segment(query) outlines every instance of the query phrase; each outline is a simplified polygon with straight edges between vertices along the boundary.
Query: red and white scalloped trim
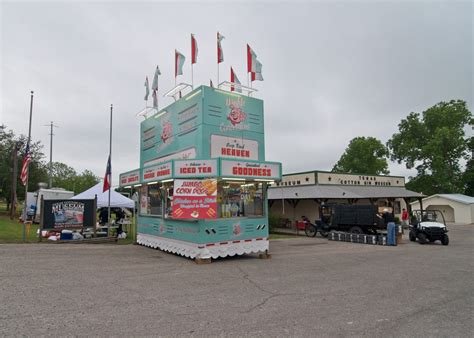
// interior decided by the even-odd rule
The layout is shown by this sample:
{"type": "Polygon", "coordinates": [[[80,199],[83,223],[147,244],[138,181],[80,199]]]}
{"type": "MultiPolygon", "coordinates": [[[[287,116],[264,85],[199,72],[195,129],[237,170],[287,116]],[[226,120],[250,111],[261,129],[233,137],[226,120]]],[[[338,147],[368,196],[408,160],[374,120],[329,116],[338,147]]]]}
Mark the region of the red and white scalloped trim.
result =
{"type": "Polygon", "coordinates": [[[204,244],[200,244],[172,239],[156,236],[144,234],[137,234],[137,243],[149,247],[177,254],[191,258],[199,258],[203,259],[223,257],[246,254],[264,252],[269,249],[269,242],[267,238],[260,238],[244,240],[223,241],[221,242],[204,244]]]}

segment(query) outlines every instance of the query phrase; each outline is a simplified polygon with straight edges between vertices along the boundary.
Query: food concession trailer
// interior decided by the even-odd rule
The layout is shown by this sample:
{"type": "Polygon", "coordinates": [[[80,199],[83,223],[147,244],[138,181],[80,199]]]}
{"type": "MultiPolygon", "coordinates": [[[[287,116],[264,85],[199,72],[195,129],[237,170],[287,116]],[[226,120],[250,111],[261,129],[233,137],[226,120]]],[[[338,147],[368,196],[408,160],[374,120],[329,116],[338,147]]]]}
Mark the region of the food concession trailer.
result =
{"type": "Polygon", "coordinates": [[[281,180],[281,163],[265,161],[263,100],[215,88],[200,86],[167,107],[146,118],[140,125],[140,168],[120,175],[120,187],[138,187],[139,199],[137,222],[137,243],[192,258],[204,259],[263,252],[269,250],[268,227],[267,187],[270,183],[281,180]]]}

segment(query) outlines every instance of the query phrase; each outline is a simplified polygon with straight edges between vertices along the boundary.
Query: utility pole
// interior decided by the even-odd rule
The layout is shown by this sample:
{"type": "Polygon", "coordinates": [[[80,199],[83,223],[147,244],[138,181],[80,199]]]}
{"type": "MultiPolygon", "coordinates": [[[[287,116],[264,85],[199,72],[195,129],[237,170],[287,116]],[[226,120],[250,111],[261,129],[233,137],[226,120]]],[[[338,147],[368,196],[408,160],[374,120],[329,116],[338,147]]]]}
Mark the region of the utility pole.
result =
{"type": "Polygon", "coordinates": [[[52,163],[52,158],[53,140],[53,127],[59,128],[55,124],[54,126],[53,121],[51,121],[50,124],[44,126],[49,126],[50,128],[50,153],[49,172],[49,187],[51,190],[52,186],[52,170],[53,172],[52,163]]]}
{"type": "Polygon", "coordinates": [[[16,192],[17,184],[18,160],[17,156],[19,148],[21,148],[21,142],[16,142],[14,146],[13,153],[12,152],[13,170],[12,180],[11,195],[11,202],[10,215],[10,219],[14,219],[16,212],[17,190],[16,192]]]}

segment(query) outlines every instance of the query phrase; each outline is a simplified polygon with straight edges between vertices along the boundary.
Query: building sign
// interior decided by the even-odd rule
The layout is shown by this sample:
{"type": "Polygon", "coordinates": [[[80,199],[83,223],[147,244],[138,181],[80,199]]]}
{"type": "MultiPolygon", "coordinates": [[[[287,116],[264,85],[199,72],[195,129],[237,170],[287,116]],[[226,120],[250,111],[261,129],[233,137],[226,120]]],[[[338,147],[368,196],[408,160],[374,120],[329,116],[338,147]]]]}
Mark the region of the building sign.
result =
{"type": "Polygon", "coordinates": [[[43,208],[42,212],[43,216],[42,229],[53,229],[57,230],[70,229],[74,229],[86,227],[95,227],[95,202],[94,198],[89,200],[43,200],[43,208]]]}
{"type": "Polygon", "coordinates": [[[317,178],[318,184],[345,185],[369,186],[382,187],[405,187],[405,181],[404,177],[377,176],[369,175],[338,174],[332,173],[325,173],[317,172],[317,178]]]}
{"type": "Polygon", "coordinates": [[[177,159],[194,159],[196,156],[196,148],[193,147],[191,148],[180,151],[161,157],[150,160],[145,162],[144,164],[145,166],[149,166],[160,163],[166,162],[170,160],[177,159]]]}
{"type": "Polygon", "coordinates": [[[262,179],[281,179],[281,166],[279,163],[263,162],[249,162],[241,161],[221,160],[221,177],[242,177],[262,179]]]}
{"type": "Polygon", "coordinates": [[[316,177],[314,172],[305,172],[307,173],[292,174],[288,175],[284,175],[281,180],[281,182],[277,182],[271,186],[291,186],[308,185],[312,185],[316,184],[316,177]]]}
{"type": "Polygon", "coordinates": [[[126,186],[129,185],[138,184],[140,180],[140,172],[139,170],[136,170],[122,174],[120,174],[119,180],[120,184],[118,185],[122,186],[126,186]]]}
{"type": "Polygon", "coordinates": [[[193,180],[186,180],[178,179],[174,181],[172,216],[177,219],[213,219],[217,217],[217,179],[193,180]]]}
{"type": "Polygon", "coordinates": [[[188,178],[195,177],[217,177],[217,160],[187,160],[185,161],[174,161],[174,177],[188,178]]]}
{"type": "Polygon", "coordinates": [[[211,157],[214,158],[218,157],[229,158],[239,158],[251,160],[258,160],[258,142],[254,140],[245,139],[241,138],[236,138],[217,135],[211,135],[211,157]]]}
{"type": "Polygon", "coordinates": [[[171,162],[167,162],[161,164],[150,167],[143,168],[142,177],[142,182],[147,182],[161,180],[169,178],[172,176],[172,167],[171,162]]]}

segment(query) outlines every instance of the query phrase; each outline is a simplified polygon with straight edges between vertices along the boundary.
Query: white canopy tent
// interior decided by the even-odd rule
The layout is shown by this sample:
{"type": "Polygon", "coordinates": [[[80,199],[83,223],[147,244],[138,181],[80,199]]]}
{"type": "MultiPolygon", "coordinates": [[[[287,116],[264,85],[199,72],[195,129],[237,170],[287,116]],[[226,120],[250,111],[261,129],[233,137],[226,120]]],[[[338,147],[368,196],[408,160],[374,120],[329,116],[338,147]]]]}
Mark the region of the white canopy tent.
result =
{"type": "MultiPolygon", "coordinates": [[[[97,194],[97,208],[108,207],[108,191],[103,192],[103,183],[99,181],[99,183],[87,190],[71,198],[72,199],[94,199],[97,194]]],[[[134,201],[111,189],[110,198],[110,207],[117,208],[130,208],[134,209],[135,205],[134,201]]]]}

